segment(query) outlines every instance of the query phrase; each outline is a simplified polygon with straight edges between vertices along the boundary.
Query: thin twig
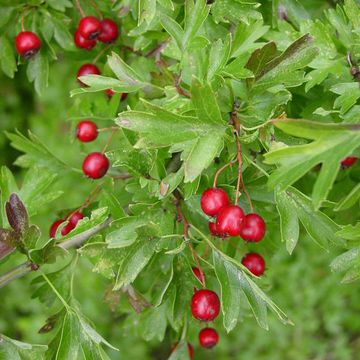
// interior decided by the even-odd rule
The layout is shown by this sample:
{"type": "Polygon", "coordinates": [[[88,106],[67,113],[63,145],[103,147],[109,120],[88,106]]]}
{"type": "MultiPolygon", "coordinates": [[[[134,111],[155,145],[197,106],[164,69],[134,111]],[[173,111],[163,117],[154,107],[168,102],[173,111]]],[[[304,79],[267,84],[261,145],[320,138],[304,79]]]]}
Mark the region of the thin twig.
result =
{"type": "Polygon", "coordinates": [[[115,128],[111,133],[108,138],[104,147],[102,151],[103,155],[106,152],[110,144],[112,139],[116,132],[120,128],[115,128]]]}
{"type": "MultiPolygon", "coordinates": [[[[102,223],[88,230],[74,236],[68,239],[57,245],[61,248],[68,249],[78,247],[86,241],[92,236],[98,233],[104,229],[109,226],[112,221],[112,217],[110,216],[102,223]]],[[[0,277],[0,288],[4,287],[4,286],[18,278],[22,277],[31,272],[39,269],[39,266],[29,261],[23,263],[12,269],[0,277]]]]}
{"type": "Polygon", "coordinates": [[[190,99],[191,97],[190,93],[188,92],[180,86],[181,78],[181,76],[176,76],[175,78],[174,85],[176,89],[179,94],[184,96],[185,97],[190,99]]]}
{"type": "Polygon", "coordinates": [[[189,231],[190,225],[185,216],[182,210],[181,205],[182,197],[178,190],[174,191],[176,210],[177,208],[177,214],[183,225],[184,231],[184,238],[187,243],[192,254],[192,256],[200,273],[201,282],[204,288],[205,288],[205,277],[202,269],[200,263],[199,259],[195,250],[191,243],[187,240],[189,240],[189,231]]]}
{"type": "Polygon", "coordinates": [[[237,161],[235,160],[231,160],[231,161],[227,163],[217,170],[216,175],[215,173],[213,184],[213,188],[216,188],[217,184],[218,178],[223,171],[227,168],[232,165],[237,161]]]}
{"type": "Polygon", "coordinates": [[[92,64],[96,64],[96,63],[104,53],[106,53],[113,45],[114,44],[110,44],[108,45],[99,52],[94,59],[93,58],[92,64]]]}
{"type": "Polygon", "coordinates": [[[81,17],[85,17],[86,16],[85,13],[82,8],[79,0],[75,0],[76,7],[78,10],[81,16],[81,17]]]}

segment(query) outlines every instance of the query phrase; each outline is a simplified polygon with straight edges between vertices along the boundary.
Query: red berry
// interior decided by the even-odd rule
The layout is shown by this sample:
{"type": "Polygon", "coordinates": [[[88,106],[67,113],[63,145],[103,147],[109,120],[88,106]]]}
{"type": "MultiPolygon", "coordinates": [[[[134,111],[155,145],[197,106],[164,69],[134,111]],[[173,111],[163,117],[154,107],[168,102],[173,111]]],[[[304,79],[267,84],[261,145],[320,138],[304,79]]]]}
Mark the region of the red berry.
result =
{"type": "Polygon", "coordinates": [[[73,213],[72,214],[68,219],[69,223],[72,227],[72,229],[76,227],[77,223],[82,219],[84,218],[84,215],[79,211],[77,211],[73,213]]]}
{"type": "Polygon", "coordinates": [[[201,330],[199,334],[199,342],[201,347],[209,349],[213,347],[217,344],[219,340],[219,336],[216,330],[212,328],[205,328],[201,330]]]}
{"type": "Polygon", "coordinates": [[[215,319],[218,315],[220,310],[220,301],[218,295],[214,292],[210,290],[206,289],[203,289],[196,291],[191,300],[191,311],[193,316],[197,319],[203,321],[211,321],[215,319]]]}
{"type": "Polygon", "coordinates": [[[41,41],[39,37],[34,33],[29,31],[22,31],[16,36],[15,43],[18,54],[22,55],[25,59],[29,59],[32,57],[37,53],[41,46],[41,41]]]}
{"type": "Polygon", "coordinates": [[[56,221],[51,225],[49,233],[50,238],[54,238],[56,234],[56,232],[58,228],[65,220],[61,219],[56,221]]]}
{"type": "Polygon", "coordinates": [[[94,122],[86,120],[85,120],[78,123],[76,129],[76,137],[82,142],[90,142],[96,139],[98,135],[97,126],[94,122]]]}
{"type": "Polygon", "coordinates": [[[217,188],[209,188],[203,192],[201,199],[201,207],[204,213],[210,216],[214,216],[218,213],[220,209],[229,204],[229,199],[227,194],[224,190],[217,188]]]}
{"type": "Polygon", "coordinates": [[[244,212],[239,206],[233,205],[229,205],[222,208],[217,215],[216,226],[218,233],[222,234],[226,234],[232,236],[237,236],[240,234],[245,218],[244,212]]]}
{"type": "Polygon", "coordinates": [[[202,273],[198,267],[192,267],[192,271],[199,281],[203,284],[205,283],[205,274],[203,272],[202,273]]]}
{"type": "Polygon", "coordinates": [[[116,40],[118,36],[118,26],[113,20],[106,18],[101,22],[101,32],[99,36],[98,35],[98,40],[105,43],[110,43],[116,40]]]}
{"type": "Polygon", "coordinates": [[[91,50],[96,44],[96,40],[93,40],[85,39],[77,29],[74,34],[74,42],[77,47],[81,49],[91,50]]]}
{"type": "Polygon", "coordinates": [[[96,65],[88,63],[89,64],[85,64],[80,67],[77,73],[77,77],[80,84],[84,86],[88,86],[86,84],[82,83],[79,79],[79,77],[87,75],[100,75],[100,71],[96,65]]]}
{"type": "Polygon", "coordinates": [[[83,37],[88,40],[93,40],[97,38],[101,32],[102,25],[101,24],[100,20],[93,16],[86,16],[81,19],[78,26],[78,30],[83,37]]]}
{"type": "Polygon", "coordinates": [[[250,272],[257,276],[260,276],[264,273],[265,269],[265,262],[262,256],[256,253],[247,253],[242,259],[242,264],[247,268],[248,268],[250,272]]]}
{"type": "Polygon", "coordinates": [[[217,230],[216,223],[214,222],[209,222],[208,225],[210,232],[213,236],[219,236],[219,234],[217,230]]]}
{"type": "Polygon", "coordinates": [[[251,213],[245,216],[245,220],[240,232],[240,235],[244,240],[254,242],[258,242],[262,240],[265,234],[266,228],[265,222],[264,221],[262,217],[257,214],[253,213],[251,213]]]}
{"type": "Polygon", "coordinates": [[[88,177],[94,179],[98,179],[103,177],[106,173],[109,167],[109,161],[107,157],[103,154],[99,152],[94,152],[86,156],[83,162],[82,169],[83,169],[83,173],[88,177]]]}
{"type": "Polygon", "coordinates": [[[345,168],[350,167],[354,165],[358,159],[357,157],[347,157],[341,161],[341,166],[345,168]]]}

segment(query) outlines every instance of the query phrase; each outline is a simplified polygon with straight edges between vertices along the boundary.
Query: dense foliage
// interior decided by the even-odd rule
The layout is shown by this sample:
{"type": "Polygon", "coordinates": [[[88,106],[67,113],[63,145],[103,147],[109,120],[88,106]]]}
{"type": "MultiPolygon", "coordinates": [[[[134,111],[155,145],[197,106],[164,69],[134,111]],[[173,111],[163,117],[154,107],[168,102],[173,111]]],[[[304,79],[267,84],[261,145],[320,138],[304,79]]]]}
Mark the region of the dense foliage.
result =
{"type": "Polygon", "coordinates": [[[56,0],[0,1],[0,63],[1,67],[0,128],[0,290],[1,294],[0,359],[188,359],[192,349],[194,359],[356,359],[360,348],[359,292],[360,260],[360,158],[360,69],[360,3],[354,0],[332,1],[265,0],[260,2],[240,0],[113,0],[56,0]],[[198,298],[206,288],[211,304],[201,309],[198,298]],[[215,194],[203,192],[214,187],[224,190],[213,204],[215,194]]]}

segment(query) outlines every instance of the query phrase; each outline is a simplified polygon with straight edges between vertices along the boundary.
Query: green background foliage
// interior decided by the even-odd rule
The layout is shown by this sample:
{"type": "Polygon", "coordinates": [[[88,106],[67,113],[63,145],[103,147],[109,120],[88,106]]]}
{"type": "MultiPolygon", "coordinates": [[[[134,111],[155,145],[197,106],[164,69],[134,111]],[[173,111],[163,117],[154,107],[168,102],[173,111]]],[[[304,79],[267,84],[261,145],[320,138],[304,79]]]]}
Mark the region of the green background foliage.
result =
{"type": "MultiPolygon", "coordinates": [[[[329,1],[264,0],[259,2],[236,0],[193,1],[159,0],[123,0],[94,2],[103,14],[119,23],[121,37],[109,50],[102,43],[89,52],[76,49],[71,38],[80,17],[72,1],[62,0],[4,1],[0,1],[0,166],[0,227],[10,229],[4,207],[12,192],[18,193],[28,212],[30,224],[21,235],[18,250],[0,261],[0,276],[29,259],[41,268],[1,288],[0,359],[167,359],[175,343],[181,341],[171,359],[187,359],[185,340],[195,345],[195,359],[292,359],[357,359],[360,348],[359,287],[360,267],[360,164],[342,170],[339,162],[348,155],[360,156],[360,91],[359,82],[351,75],[347,57],[350,51],[355,63],[360,57],[360,9],[357,0],[329,1]],[[265,218],[268,232],[263,242],[255,244],[209,238],[206,218],[199,206],[201,192],[211,185],[217,168],[236,158],[236,147],[229,119],[235,100],[240,100],[238,115],[242,127],[240,136],[243,152],[243,177],[257,212],[265,218]],[[111,213],[113,223],[89,239],[80,249],[65,250],[48,238],[49,224],[80,206],[96,184],[83,176],[80,165],[87,153],[103,149],[109,133],[101,132],[96,142],[85,144],[75,141],[74,132],[78,120],[93,119],[100,128],[119,127],[107,152],[112,165],[107,177],[96,182],[102,184],[102,192],[84,213],[86,217],[69,235],[56,239],[60,244],[101,226],[111,213]],[[221,295],[222,313],[213,324],[221,336],[218,346],[209,352],[198,347],[197,335],[203,325],[191,318],[189,303],[194,287],[200,286],[190,269],[195,265],[176,215],[173,193],[176,188],[183,195],[182,208],[191,225],[190,236],[207,278],[207,286],[221,295]],[[16,56],[13,41],[24,13],[26,27],[38,33],[43,43],[40,53],[28,62],[16,56]],[[268,265],[264,276],[257,280],[240,264],[242,255],[250,251],[260,252],[268,265]],[[103,75],[81,78],[89,87],[79,87],[75,73],[83,63],[92,61],[104,49],[97,63],[103,75]],[[118,93],[109,100],[103,90],[110,88],[118,93]],[[126,101],[119,102],[122,92],[130,93],[126,101]],[[131,178],[115,179],[125,174],[131,178]]],[[[234,198],[238,170],[235,165],[222,173],[218,184],[234,198]]],[[[80,1],[87,14],[97,15],[91,1],[80,1]]],[[[239,203],[247,212],[251,211],[243,193],[239,203]]]]}

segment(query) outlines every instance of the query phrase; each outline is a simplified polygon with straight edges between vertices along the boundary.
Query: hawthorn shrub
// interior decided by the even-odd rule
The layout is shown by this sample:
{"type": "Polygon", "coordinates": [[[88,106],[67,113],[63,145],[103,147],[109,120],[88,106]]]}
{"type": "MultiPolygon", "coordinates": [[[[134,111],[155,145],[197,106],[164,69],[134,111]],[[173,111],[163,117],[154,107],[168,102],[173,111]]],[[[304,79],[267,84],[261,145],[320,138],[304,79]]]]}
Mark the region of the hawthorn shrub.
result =
{"type": "Polygon", "coordinates": [[[3,1],[0,7],[0,63],[1,67],[0,128],[1,169],[0,174],[0,285],[1,290],[0,359],[295,359],[356,359],[360,346],[359,300],[360,246],[359,200],[360,196],[360,106],[356,103],[360,95],[360,6],[355,0],[333,1],[315,0],[305,4],[292,0],[254,2],[238,0],[117,0],[109,2],[97,0],[37,0],[29,1],[3,1]]]}

